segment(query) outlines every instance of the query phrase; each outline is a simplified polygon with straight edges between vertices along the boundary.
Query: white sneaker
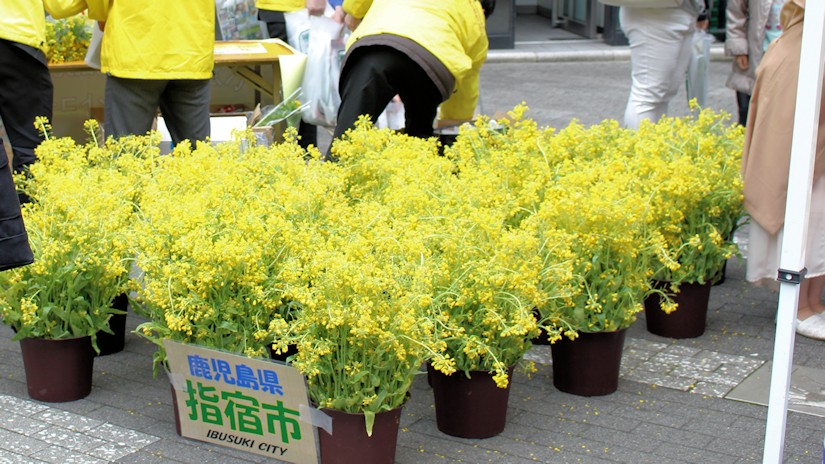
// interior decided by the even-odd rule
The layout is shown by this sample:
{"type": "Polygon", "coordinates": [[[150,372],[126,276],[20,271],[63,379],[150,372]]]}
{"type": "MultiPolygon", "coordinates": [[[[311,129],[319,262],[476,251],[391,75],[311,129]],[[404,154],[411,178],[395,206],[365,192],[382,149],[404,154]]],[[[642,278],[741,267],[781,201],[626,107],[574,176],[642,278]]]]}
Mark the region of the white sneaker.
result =
{"type": "Polygon", "coordinates": [[[796,333],[809,338],[820,340],[825,340],[825,317],[817,317],[820,315],[814,315],[802,320],[796,319],[796,333]]]}

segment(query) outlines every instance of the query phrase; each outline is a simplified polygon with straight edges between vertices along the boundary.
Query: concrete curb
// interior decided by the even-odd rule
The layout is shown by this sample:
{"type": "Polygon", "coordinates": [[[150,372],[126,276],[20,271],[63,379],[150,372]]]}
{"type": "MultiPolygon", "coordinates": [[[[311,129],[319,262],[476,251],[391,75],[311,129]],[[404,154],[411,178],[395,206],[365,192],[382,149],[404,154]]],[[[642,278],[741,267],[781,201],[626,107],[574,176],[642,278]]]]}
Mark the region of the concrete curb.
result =
{"type": "MultiPolygon", "coordinates": [[[[628,46],[621,46],[611,47],[600,43],[586,44],[570,50],[571,46],[549,42],[543,50],[492,50],[488,51],[487,63],[529,63],[552,62],[581,62],[604,61],[621,61],[630,59],[630,50],[628,46]],[[566,48],[563,50],[551,50],[562,47],[566,48]]],[[[733,59],[724,53],[724,46],[721,42],[711,47],[711,61],[723,61],[733,59]]]]}

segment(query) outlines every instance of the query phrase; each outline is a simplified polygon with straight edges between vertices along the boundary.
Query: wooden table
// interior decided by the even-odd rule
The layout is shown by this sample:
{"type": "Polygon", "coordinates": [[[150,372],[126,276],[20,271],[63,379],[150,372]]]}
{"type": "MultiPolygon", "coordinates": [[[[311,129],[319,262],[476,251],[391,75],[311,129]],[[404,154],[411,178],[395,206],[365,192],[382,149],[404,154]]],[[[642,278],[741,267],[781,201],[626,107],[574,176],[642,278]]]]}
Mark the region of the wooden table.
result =
{"type": "MultiPolygon", "coordinates": [[[[295,52],[280,39],[269,39],[265,40],[235,41],[216,41],[214,59],[216,67],[226,67],[230,69],[241,78],[266,95],[270,96],[275,104],[281,101],[281,75],[279,65],[279,57],[283,55],[290,55],[295,52]],[[261,71],[266,68],[271,68],[271,80],[266,78],[261,71]]],[[[50,71],[55,72],[97,71],[82,61],[49,64],[50,71]]]]}

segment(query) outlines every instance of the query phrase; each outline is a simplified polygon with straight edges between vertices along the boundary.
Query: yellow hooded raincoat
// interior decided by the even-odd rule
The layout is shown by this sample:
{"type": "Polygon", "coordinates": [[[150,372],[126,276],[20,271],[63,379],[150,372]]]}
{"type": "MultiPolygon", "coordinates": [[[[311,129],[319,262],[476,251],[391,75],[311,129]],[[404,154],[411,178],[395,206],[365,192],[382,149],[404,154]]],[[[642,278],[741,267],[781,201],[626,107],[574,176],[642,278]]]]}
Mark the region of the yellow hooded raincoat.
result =
{"type": "Polygon", "coordinates": [[[299,10],[305,7],[305,0],[256,0],[256,8],[264,10],[288,12],[299,10]]]}
{"type": "Polygon", "coordinates": [[[456,79],[456,87],[451,97],[440,106],[440,118],[446,120],[472,120],[477,102],[480,70],[487,57],[488,43],[484,13],[478,0],[421,0],[409,1],[387,0],[344,0],[343,10],[355,18],[364,19],[353,33],[348,43],[349,47],[361,37],[379,34],[392,34],[409,39],[420,45],[438,58],[456,79]]]}
{"type": "Polygon", "coordinates": [[[87,8],[86,2],[82,0],[4,0],[0,22],[0,39],[16,42],[46,51],[45,33],[46,27],[44,9],[54,18],[65,18],[79,13],[87,8]]]}
{"type": "MultiPolygon", "coordinates": [[[[108,8],[100,8],[101,14],[89,14],[94,19],[106,21],[101,51],[101,71],[121,78],[158,80],[211,79],[214,64],[215,14],[215,0],[167,1],[152,0],[148,1],[113,1],[108,8]]],[[[88,0],[91,2],[106,2],[106,0],[88,0]]]]}

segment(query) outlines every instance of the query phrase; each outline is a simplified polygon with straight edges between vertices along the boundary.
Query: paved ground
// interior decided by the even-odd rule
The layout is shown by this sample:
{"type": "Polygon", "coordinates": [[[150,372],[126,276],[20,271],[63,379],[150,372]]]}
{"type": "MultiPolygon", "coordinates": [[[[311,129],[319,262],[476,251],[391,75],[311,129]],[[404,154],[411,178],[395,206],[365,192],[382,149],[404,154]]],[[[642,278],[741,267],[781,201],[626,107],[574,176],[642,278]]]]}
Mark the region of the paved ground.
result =
{"type": "MultiPolygon", "coordinates": [[[[629,329],[618,392],[604,397],[585,398],[562,393],[553,387],[548,347],[535,347],[527,356],[538,363],[538,372],[530,377],[516,373],[511,393],[507,427],[500,436],[483,440],[458,439],[437,431],[431,391],[422,375],[414,385],[411,399],[404,411],[397,452],[397,463],[618,463],[760,463],[768,408],[724,398],[730,390],[772,357],[777,294],[754,288],[745,283],[743,262],[730,261],[725,282],[712,290],[707,332],[697,339],[673,340],[648,334],[643,317],[629,329]]],[[[155,347],[129,333],[124,352],[96,359],[93,391],[85,400],[51,405],[32,401],[27,396],[19,345],[10,341],[13,332],[0,326],[0,463],[226,463],[265,462],[262,457],[181,438],[175,432],[168,379],[152,377],[151,356],[155,347]]],[[[611,49],[598,61],[552,61],[547,53],[539,60],[530,47],[492,55],[482,74],[483,110],[488,113],[508,109],[523,100],[531,107],[531,114],[541,125],[564,126],[574,117],[587,124],[622,116],[629,83],[629,63],[621,58],[626,48],[611,49]]],[[[785,462],[822,463],[824,419],[813,415],[789,412],[785,445],[785,462]]],[[[729,61],[713,62],[709,106],[733,112],[733,93],[723,87],[729,61]]],[[[799,337],[796,341],[794,364],[824,370],[823,343],[799,337]]],[[[584,57],[606,49],[602,44],[584,41],[578,44],[565,41],[564,46],[576,45],[584,57]]],[[[682,94],[673,103],[671,114],[684,114],[686,107],[682,94]]],[[[130,312],[127,327],[133,328],[142,320],[130,312]]],[[[542,50],[552,53],[556,44],[546,44],[542,50]]]]}

